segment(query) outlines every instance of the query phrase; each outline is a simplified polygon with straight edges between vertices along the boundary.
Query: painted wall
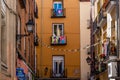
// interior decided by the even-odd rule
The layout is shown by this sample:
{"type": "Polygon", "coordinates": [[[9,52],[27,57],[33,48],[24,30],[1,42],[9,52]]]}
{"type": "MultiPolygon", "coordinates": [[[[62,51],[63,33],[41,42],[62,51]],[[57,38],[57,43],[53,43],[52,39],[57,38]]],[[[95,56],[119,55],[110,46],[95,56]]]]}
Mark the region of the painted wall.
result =
{"type": "Polygon", "coordinates": [[[87,45],[90,45],[90,29],[87,29],[88,26],[89,28],[89,24],[88,20],[90,20],[90,2],[80,2],[80,33],[81,39],[80,37],[81,49],[80,51],[81,55],[81,60],[80,58],[81,64],[81,80],[88,80],[87,76],[88,78],[88,73],[91,73],[89,72],[90,70],[90,66],[87,64],[86,59],[88,56],[87,51],[87,47],[86,49],[87,45]]]}
{"type": "MultiPolygon", "coordinates": [[[[34,34],[35,36],[34,31],[35,30],[33,25],[33,32],[29,34],[31,35],[27,36],[23,36],[19,39],[16,39],[17,43],[16,41],[17,45],[16,43],[17,49],[17,54],[16,58],[19,59],[15,61],[17,61],[16,64],[17,62],[16,68],[20,67],[24,69],[25,73],[26,76],[29,77],[29,72],[30,74],[33,73],[34,75],[35,63],[35,53],[34,38],[34,34]],[[21,65],[18,64],[20,63],[21,65]],[[24,65],[23,63],[24,61],[24,65]]],[[[35,3],[34,5],[34,0],[26,0],[25,7],[22,7],[23,3],[19,1],[17,1],[17,6],[16,4],[17,10],[17,21],[19,21],[18,18],[20,18],[20,22],[17,23],[20,23],[15,26],[17,27],[16,31],[17,29],[16,33],[17,35],[20,34],[24,35],[24,34],[28,35],[29,33],[28,34],[26,23],[30,20],[28,19],[33,19],[33,23],[35,18],[34,15],[34,7],[35,3]]],[[[31,78],[33,76],[32,74],[31,78]]]]}
{"type": "MultiPolygon", "coordinates": [[[[6,29],[6,36],[5,38],[4,36],[4,41],[2,42],[1,37],[3,37],[3,36],[1,36],[2,31],[1,33],[2,26],[1,15],[0,15],[0,80],[14,80],[16,79],[15,64],[15,56],[16,52],[15,51],[16,47],[15,43],[16,37],[15,33],[16,31],[16,26],[15,17],[16,15],[10,12],[10,10],[6,7],[4,2],[2,1],[4,0],[1,0],[0,3],[1,9],[0,14],[2,13],[2,10],[4,10],[5,19],[4,23],[5,22],[4,28],[6,29]],[[3,61],[1,59],[2,55],[1,57],[2,49],[1,51],[2,47],[1,49],[2,46],[1,46],[3,42],[5,42],[5,45],[6,43],[4,50],[5,48],[6,53],[4,57],[6,60],[6,64],[3,64],[3,61]]],[[[16,1],[14,0],[10,1],[12,0],[10,0],[4,1],[7,3],[5,4],[9,6],[11,10],[16,12],[16,1]]]]}
{"type": "MultiPolygon", "coordinates": [[[[50,45],[50,47],[53,47],[55,49],[79,49],[80,47],[80,27],[79,12],[79,0],[63,0],[63,4],[65,9],[66,9],[66,18],[51,18],[51,12],[53,0],[41,0],[36,0],[37,2],[38,7],[39,11],[38,19],[36,19],[37,23],[37,33],[40,40],[41,41],[47,45],[50,45]],[[49,44],[51,44],[52,29],[52,24],[55,23],[64,23],[64,34],[67,38],[67,45],[59,46],[52,46],[49,44]],[[42,5],[41,2],[41,1],[42,1],[42,5]]],[[[70,77],[80,77],[80,53],[78,52],[74,52],[74,53],[66,51],[66,52],[62,50],[63,51],[56,50],[56,51],[51,49],[53,48],[48,48],[44,46],[41,47],[41,42],[39,42],[40,44],[37,48],[37,68],[39,72],[39,76],[44,77],[42,78],[51,76],[50,75],[50,69],[52,69],[52,56],[55,55],[63,55],[65,59],[65,67],[67,70],[67,76],[70,77]],[[44,75],[44,71],[45,67],[48,67],[48,74],[46,75],[44,75]]]]}

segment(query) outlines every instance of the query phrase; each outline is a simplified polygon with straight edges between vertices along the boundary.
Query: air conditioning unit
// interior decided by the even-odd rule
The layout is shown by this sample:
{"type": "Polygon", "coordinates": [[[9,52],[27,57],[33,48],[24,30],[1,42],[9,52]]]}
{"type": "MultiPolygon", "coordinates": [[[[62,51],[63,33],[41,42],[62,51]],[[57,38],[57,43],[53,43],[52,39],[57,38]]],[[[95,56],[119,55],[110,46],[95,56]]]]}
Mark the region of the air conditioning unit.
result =
{"type": "Polygon", "coordinates": [[[108,63],[108,77],[110,78],[114,78],[118,76],[118,74],[117,76],[118,72],[117,69],[118,71],[117,62],[118,61],[114,62],[116,61],[112,61],[108,63]]]}

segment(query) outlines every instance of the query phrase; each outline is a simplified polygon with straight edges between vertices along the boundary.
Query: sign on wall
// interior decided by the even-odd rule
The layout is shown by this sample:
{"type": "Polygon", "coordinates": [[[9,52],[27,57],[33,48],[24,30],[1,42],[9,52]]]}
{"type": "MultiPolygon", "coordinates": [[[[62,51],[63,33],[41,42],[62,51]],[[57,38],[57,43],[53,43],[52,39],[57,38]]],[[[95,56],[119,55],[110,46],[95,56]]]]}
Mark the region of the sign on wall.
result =
{"type": "Polygon", "coordinates": [[[26,80],[24,70],[23,68],[16,68],[16,76],[17,76],[19,80],[26,80]]]}

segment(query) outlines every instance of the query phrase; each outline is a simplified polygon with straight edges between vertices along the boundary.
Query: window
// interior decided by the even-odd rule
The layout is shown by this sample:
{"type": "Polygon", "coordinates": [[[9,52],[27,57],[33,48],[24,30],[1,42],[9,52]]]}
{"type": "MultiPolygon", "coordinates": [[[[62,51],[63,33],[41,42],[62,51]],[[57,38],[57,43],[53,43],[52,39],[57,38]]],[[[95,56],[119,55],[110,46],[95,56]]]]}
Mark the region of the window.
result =
{"type": "Polygon", "coordinates": [[[31,54],[30,49],[30,39],[28,39],[28,62],[30,62],[30,52],[31,54]]]}
{"type": "Polygon", "coordinates": [[[53,56],[53,62],[52,60],[53,64],[53,76],[56,77],[60,77],[64,75],[64,56],[53,56]]]}
{"type": "Polygon", "coordinates": [[[52,40],[52,45],[53,45],[56,44],[54,45],[59,44],[66,44],[66,37],[64,35],[64,29],[62,28],[64,28],[63,24],[53,24],[53,33],[52,38],[51,42],[52,40]]]}
{"type": "Polygon", "coordinates": [[[62,1],[54,1],[53,4],[53,12],[55,16],[63,16],[63,5],[62,1]]]}
{"type": "Polygon", "coordinates": [[[63,24],[53,24],[53,36],[63,36],[63,24]]]}
{"type": "MultiPolygon", "coordinates": [[[[21,33],[21,19],[19,15],[17,18],[17,34],[20,35],[21,33]]],[[[20,49],[21,49],[21,37],[19,35],[17,38],[17,48],[20,49]]]]}
{"type": "Polygon", "coordinates": [[[24,54],[26,58],[26,37],[24,37],[24,54]]]}
{"type": "Polygon", "coordinates": [[[7,43],[6,45],[7,41],[7,32],[6,23],[6,19],[5,12],[3,11],[1,11],[1,59],[2,63],[6,65],[7,63],[7,51],[6,53],[7,49],[7,43]]]}

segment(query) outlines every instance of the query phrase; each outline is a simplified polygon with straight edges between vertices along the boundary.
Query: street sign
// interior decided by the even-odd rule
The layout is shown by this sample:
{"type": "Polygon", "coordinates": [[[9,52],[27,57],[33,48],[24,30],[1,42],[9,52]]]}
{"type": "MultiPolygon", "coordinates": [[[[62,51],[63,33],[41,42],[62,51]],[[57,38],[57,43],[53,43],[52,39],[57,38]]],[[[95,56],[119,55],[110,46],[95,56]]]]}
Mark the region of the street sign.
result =
{"type": "Polygon", "coordinates": [[[26,80],[24,70],[23,68],[16,68],[16,76],[17,76],[19,80],[26,80]]]}

